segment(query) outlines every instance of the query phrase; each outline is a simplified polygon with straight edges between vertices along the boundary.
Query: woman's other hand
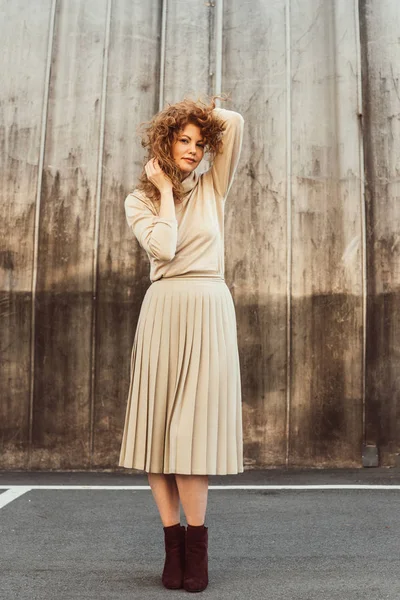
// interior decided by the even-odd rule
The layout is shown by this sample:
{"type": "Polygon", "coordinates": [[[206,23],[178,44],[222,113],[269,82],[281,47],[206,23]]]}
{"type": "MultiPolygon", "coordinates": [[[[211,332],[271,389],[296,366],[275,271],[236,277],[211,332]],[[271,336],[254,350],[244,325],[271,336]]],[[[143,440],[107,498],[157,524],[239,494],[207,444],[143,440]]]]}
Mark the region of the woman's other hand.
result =
{"type": "Polygon", "coordinates": [[[146,163],[145,167],[145,171],[148,179],[161,193],[172,190],[172,183],[171,181],[161,168],[156,158],[153,158],[146,163]]]}

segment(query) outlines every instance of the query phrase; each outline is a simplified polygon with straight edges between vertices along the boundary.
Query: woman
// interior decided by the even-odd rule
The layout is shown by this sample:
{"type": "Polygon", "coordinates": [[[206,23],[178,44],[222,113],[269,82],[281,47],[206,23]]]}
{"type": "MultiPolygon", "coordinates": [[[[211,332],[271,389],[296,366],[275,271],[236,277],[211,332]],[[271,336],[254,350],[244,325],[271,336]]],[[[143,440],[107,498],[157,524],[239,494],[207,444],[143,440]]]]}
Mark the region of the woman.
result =
{"type": "Polygon", "coordinates": [[[146,471],[151,489],[163,524],[166,556],[162,578],[164,586],[171,589],[183,587],[190,592],[203,591],[208,585],[208,529],[205,525],[208,490],[208,476],[243,473],[242,423],[240,373],[235,310],[232,297],[224,279],[224,213],[225,201],[235,173],[242,143],[243,119],[240,114],[215,107],[214,97],[209,104],[187,100],[168,106],[154,117],[147,128],[143,142],[150,152],[138,186],[125,200],[126,220],[149,257],[151,284],[143,300],[134,340],[131,361],[131,378],[119,465],[146,471]],[[195,171],[207,150],[213,159],[211,168],[199,176],[195,171]],[[180,502],[185,514],[188,529],[180,525],[180,502]]]}

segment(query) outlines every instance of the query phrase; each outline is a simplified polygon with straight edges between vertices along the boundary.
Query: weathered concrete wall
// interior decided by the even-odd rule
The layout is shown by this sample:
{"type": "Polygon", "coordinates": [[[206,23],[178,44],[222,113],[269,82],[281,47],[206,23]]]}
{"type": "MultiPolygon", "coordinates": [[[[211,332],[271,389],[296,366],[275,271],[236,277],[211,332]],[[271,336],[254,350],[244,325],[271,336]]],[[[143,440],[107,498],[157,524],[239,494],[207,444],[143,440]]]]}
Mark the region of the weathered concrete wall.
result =
{"type": "Polygon", "coordinates": [[[399,2],[362,0],[360,4],[360,24],[362,42],[365,149],[367,259],[367,294],[366,395],[365,433],[367,443],[377,444],[383,464],[393,464],[393,457],[400,452],[400,50],[399,39],[400,7],[399,2]]]}
{"type": "Polygon", "coordinates": [[[43,0],[39,3],[0,0],[0,31],[5,51],[0,56],[0,139],[1,143],[0,198],[0,349],[0,466],[4,468],[111,468],[117,464],[128,387],[131,346],[142,298],[149,284],[147,259],[127,229],[122,203],[140,171],[143,155],[136,128],[167,102],[214,92],[217,84],[230,96],[229,106],[243,113],[246,124],[243,154],[226,210],[226,279],[236,302],[242,370],[246,465],[360,466],[363,441],[378,445],[382,464],[393,465],[400,450],[399,267],[399,47],[400,7],[395,0],[319,0],[226,1],[180,0],[43,0]],[[217,35],[222,33],[222,55],[218,56],[217,35]]]}

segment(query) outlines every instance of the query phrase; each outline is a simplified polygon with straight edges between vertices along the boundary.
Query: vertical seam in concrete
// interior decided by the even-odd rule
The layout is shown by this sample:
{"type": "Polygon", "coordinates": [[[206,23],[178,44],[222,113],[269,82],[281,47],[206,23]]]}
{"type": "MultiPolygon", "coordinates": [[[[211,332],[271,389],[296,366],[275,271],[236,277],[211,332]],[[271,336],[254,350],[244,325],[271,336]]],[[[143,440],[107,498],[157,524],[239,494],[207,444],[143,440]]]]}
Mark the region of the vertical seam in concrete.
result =
{"type": "Polygon", "coordinates": [[[213,5],[209,2],[208,23],[208,87],[207,92],[209,96],[213,95],[213,47],[214,25],[214,20],[213,5]]]}
{"type": "Polygon", "coordinates": [[[164,90],[165,68],[166,39],[167,27],[167,22],[168,0],[162,0],[162,8],[161,31],[160,58],[160,69],[159,92],[159,110],[162,110],[164,103],[164,90]]]}
{"type": "Polygon", "coordinates": [[[103,66],[102,77],[101,103],[100,114],[100,131],[98,155],[96,195],[94,246],[92,271],[93,275],[93,284],[92,288],[93,292],[91,336],[91,372],[90,395],[90,420],[89,445],[90,465],[92,462],[94,447],[94,420],[95,398],[96,353],[96,332],[97,310],[98,261],[99,253],[100,222],[103,163],[105,132],[105,122],[107,87],[108,65],[110,40],[111,18],[112,0],[108,0],[107,5],[103,66]]]}
{"type": "Polygon", "coordinates": [[[34,393],[35,357],[35,346],[36,324],[35,314],[36,306],[36,295],[38,268],[39,238],[40,216],[42,186],[47,124],[48,107],[50,86],[51,66],[53,48],[57,0],[52,0],[49,22],[49,30],[47,50],[47,57],[44,86],[44,94],[41,121],[40,148],[38,170],[38,178],[36,200],[33,253],[32,281],[31,288],[32,292],[31,313],[30,361],[29,411],[29,435],[28,462],[30,466],[31,460],[33,433],[33,415],[34,393]]]}
{"type": "Polygon", "coordinates": [[[290,0],[286,0],[285,7],[285,25],[286,47],[286,152],[286,189],[287,211],[287,259],[286,263],[287,273],[287,283],[286,296],[287,300],[286,321],[286,419],[286,466],[289,466],[290,446],[290,420],[291,398],[291,305],[292,283],[292,178],[292,154],[291,121],[291,39],[290,0]]]}
{"type": "Polygon", "coordinates": [[[366,259],[367,245],[366,222],[365,189],[364,158],[364,140],[362,122],[363,105],[362,88],[362,72],[361,49],[361,34],[359,12],[360,8],[359,4],[359,0],[354,0],[354,5],[356,33],[357,84],[357,106],[359,126],[359,168],[361,227],[361,262],[362,270],[361,274],[362,284],[362,362],[361,369],[362,391],[362,426],[363,438],[364,444],[366,437],[366,416],[365,412],[366,392],[366,351],[367,287],[367,268],[366,259]]]}
{"type": "MultiPolygon", "coordinates": [[[[223,15],[224,7],[223,0],[216,0],[216,33],[215,64],[215,77],[214,81],[215,83],[214,87],[216,95],[220,95],[222,87],[222,63],[223,41],[223,15]]],[[[220,100],[217,100],[215,105],[220,106],[220,100]]]]}

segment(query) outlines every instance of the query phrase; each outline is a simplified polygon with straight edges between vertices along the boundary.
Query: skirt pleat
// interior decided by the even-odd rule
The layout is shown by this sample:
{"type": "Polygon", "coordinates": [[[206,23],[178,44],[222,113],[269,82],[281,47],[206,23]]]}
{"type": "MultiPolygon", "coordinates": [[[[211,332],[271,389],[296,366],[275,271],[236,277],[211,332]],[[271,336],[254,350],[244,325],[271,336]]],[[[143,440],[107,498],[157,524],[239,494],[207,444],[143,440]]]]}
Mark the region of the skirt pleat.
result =
{"type": "Polygon", "coordinates": [[[130,382],[119,465],[155,473],[170,473],[208,475],[236,474],[243,471],[241,384],[235,309],[230,291],[224,280],[219,278],[181,277],[161,279],[153,283],[147,291],[142,304],[132,348],[130,382]]]}

